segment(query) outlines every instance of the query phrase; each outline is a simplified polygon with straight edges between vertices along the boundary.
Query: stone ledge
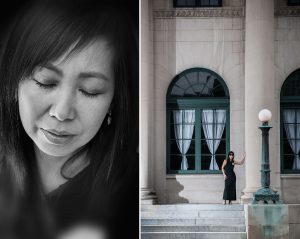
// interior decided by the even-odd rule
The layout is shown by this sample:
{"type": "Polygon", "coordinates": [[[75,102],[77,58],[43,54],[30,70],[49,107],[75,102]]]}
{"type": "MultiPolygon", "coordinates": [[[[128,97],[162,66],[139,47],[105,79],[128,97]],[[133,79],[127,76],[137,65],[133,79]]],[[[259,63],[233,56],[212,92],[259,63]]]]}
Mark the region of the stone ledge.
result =
{"type": "Polygon", "coordinates": [[[298,7],[287,7],[285,8],[281,8],[275,9],[275,13],[274,11],[275,16],[300,16],[300,8],[298,7]]]}
{"type": "Polygon", "coordinates": [[[280,178],[285,179],[300,179],[300,174],[282,174],[281,173],[280,178]]]}
{"type": "MultiPolygon", "coordinates": [[[[238,18],[245,17],[245,8],[241,7],[224,7],[222,8],[191,8],[169,9],[159,9],[153,11],[153,18],[158,19],[163,18],[161,19],[168,18],[200,18],[219,17],[223,17],[238,18]]],[[[277,8],[273,11],[275,16],[300,16],[300,7],[286,7],[282,8],[277,8]]]]}
{"type": "Polygon", "coordinates": [[[223,180],[223,176],[222,173],[218,173],[220,174],[170,174],[166,175],[166,179],[200,179],[209,177],[210,178],[222,178],[223,180]]]}
{"type": "Polygon", "coordinates": [[[231,8],[195,8],[191,9],[189,8],[183,8],[171,10],[154,10],[153,13],[153,18],[196,18],[217,17],[245,17],[244,8],[238,7],[240,8],[235,8],[229,7],[231,8]]]}

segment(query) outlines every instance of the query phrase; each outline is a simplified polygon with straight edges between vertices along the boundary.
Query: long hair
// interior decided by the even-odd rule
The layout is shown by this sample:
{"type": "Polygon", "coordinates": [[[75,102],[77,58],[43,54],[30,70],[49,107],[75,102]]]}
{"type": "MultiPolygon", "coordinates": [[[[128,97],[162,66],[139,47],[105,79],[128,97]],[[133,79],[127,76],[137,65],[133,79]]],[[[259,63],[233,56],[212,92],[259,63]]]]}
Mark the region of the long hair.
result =
{"type": "Polygon", "coordinates": [[[228,155],[227,156],[227,160],[230,160],[229,155],[229,154],[233,154],[233,159],[232,159],[234,162],[234,152],[233,151],[229,151],[228,155]]]}
{"type": "MultiPolygon", "coordinates": [[[[106,38],[114,52],[113,65],[115,84],[115,91],[111,106],[112,118],[112,123],[108,126],[105,118],[98,132],[88,144],[88,154],[93,171],[94,179],[91,189],[92,196],[98,194],[100,186],[112,192],[118,189],[111,189],[116,185],[121,188],[119,181],[131,174],[132,168],[137,167],[138,161],[134,155],[137,149],[138,136],[138,50],[137,21],[129,14],[125,4],[120,1],[73,1],[45,1],[38,3],[31,4],[22,11],[10,33],[1,62],[0,71],[0,87],[2,91],[0,95],[0,136],[1,148],[0,175],[6,172],[10,177],[18,194],[25,195],[35,190],[32,185],[37,186],[36,166],[33,151],[33,143],[23,128],[20,118],[17,98],[19,83],[25,78],[31,75],[36,67],[57,59],[61,56],[73,45],[70,55],[79,51],[92,42],[100,38],[106,38]]],[[[76,157],[66,162],[62,169],[62,174],[68,176],[69,168],[76,163],[76,157]]]]}

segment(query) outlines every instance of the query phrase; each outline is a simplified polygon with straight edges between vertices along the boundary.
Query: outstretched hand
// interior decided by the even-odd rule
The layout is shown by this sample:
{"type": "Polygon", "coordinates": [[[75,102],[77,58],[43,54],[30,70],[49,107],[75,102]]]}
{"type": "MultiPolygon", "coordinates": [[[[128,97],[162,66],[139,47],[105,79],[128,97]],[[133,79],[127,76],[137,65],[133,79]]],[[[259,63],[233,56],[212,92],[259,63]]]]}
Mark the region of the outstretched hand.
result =
{"type": "Polygon", "coordinates": [[[245,161],[246,156],[246,152],[243,153],[241,164],[242,162],[242,165],[245,161]]]}

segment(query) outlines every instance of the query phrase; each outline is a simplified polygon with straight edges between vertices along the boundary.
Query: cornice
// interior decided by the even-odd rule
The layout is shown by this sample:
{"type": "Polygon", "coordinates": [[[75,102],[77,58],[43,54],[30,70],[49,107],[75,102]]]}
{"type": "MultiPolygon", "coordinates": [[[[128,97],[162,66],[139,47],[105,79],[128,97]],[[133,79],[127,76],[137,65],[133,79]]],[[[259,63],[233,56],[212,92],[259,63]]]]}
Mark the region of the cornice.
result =
{"type": "Polygon", "coordinates": [[[300,8],[298,7],[286,7],[284,8],[279,8],[275,9],[275,16],[300,16],[300,8]]]}
{"type": "MultiPolygon", "coordinates": [[[[166,18],[198,18],[221,17],[229,17],[231,18],[238,17],[236,18],[245,17],[245,11],[244,7],[236,8],[227,8],[223,7],[225,8],[204,8],[198,9],[200,8],[194,9],[188,8],[172,9],[164,10],[166,9],[160,10],[154,10],[153,12],[153,16],[155,19],[166,18]]],[[[274,12],[275,17],[276,16],[300,16],[300,7],[286,7],[282,8],[276,8],[274,12]]]]}
{"type": "Polygon", "coordinates": [[[154,10],[153,15],[154,18],[196,18],[217,17],[244,17],[244,9],[243,7],[239,8],[227,8],[223,7],[225,8],[203,8],[199,9],[199,8],[195,9],[185,8],[165,10],[154,10]]]}

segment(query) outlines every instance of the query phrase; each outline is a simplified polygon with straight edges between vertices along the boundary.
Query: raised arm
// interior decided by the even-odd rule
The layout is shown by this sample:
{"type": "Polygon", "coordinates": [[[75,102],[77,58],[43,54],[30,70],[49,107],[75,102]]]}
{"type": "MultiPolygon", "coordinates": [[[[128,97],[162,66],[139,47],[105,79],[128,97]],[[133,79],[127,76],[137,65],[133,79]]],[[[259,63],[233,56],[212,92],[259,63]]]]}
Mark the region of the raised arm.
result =
{"type": "Polygon", "coordinates": [[[221,169],[225,180],[227,179],[227,176],[226,176],[224,168],[227,163],[227,161],[228,160],[224,159],[221,169]]]}
{"type": "Polygon", "coordinates": [[[242,157],[242,160],[240,161],[234,161],[235,164],[239,165],[243,165],[245,161],[246,153],[244,153],[242,157]]]}

